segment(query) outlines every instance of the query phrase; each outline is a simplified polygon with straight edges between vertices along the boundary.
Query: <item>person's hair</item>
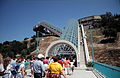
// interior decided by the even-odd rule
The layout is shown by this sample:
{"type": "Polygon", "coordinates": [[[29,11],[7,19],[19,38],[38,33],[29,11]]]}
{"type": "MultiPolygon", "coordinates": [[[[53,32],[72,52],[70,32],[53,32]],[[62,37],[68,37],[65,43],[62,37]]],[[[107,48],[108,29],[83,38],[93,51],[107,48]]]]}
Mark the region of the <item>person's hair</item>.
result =
{"type": "Polygon", "coordinates": [[[3,61],[3,57],[1,53],[0,56],[0,65],[3,61]]]}
{"type": "Polygon", "coordinates": [[[46,57],[46,59],[49,59],[51,57],[46,57]]]}
{"type": "Polygon", "coordinates": [[[37,60],[39,60],[43,61],[45,58],[44,57],[40,58],[37,57],[37,60]]]}
{"type": "Polygon", "coordinates": [[[32,60],[36,60],[36,57],[32,57],[32,60]]]}
{"type": "Polygon", "coordinates": [[[52,58],[54,62],[57,62],[58,61],[58,57],[57,56],[53,56],[52,58]]]}
{"type": "Polygon", "coordinates": [[[5,70],[10,62],[10,59],[8,58],[7,57],[4,61],[4,65],[3,63],[5,70]]]}
{"type": "Polygon", "coordinates": [[[36,57],[37,60],[41,60],[41,58],[36,57]]]}
{"type": "Polygon", "coordinates": [[[66,61],[67,60],[70,58],[66,57],[66,61]]]}

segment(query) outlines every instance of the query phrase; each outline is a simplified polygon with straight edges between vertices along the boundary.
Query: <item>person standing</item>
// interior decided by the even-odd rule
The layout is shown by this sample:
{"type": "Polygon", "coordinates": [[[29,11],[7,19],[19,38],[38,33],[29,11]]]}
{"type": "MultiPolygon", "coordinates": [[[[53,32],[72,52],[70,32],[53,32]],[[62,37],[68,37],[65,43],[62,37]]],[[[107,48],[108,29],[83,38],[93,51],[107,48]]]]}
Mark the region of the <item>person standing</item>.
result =
{"type": "Polygon", "coordinates": [[[26,73],[25,66],[23,62],[23,59],[21,57],[18,61],[18,63],[16,63],[16,67],[15,67],[18,72],[16,76],[18,78],[24,78],[24,77],[26,73]]]}
{"type": "Polygon", "coordinates": [[[2,75],[2,78],[13,78],[13,76],[11,72],[12,65],[10,63],[10,59],[8,58],[7,57],[4,61],[4,70],[5,68],[4,73],[5,73],[3,77],[2,75]]]}
{"type": "Polygon", "coordinates": [[[74,64],[73,66],[74,62],[72,58],[70,61],[70,67],[72,72],[70,73],[73,74],[74,70],[74,66],[75,68],[74,64]]]}
{"type": "Polygon", "coordinates": [[[0,72],[4,72],[3,60],[3,57],[0,53],[0,72]]]}
{"type": "Polygon", "coordinates": [[[48,72],[50,72],[48,76],[46,77],[49,78],[61,78],[61,75],[65,76],[63,77],[66,78],[66,76],[63,71],[63,67],[61,66],[62,65],[57,62],[58,61],[58,57],[57,56],[53,56],[52,58],[54,62],[51,62],[48,66],[48,72]]]}
{"type": "Polygon", "coordinates": [[[45,57],[47,58],[43,60],[43,63],[45,67],[45,69],[46,71],[49,63],[49,57],[45,57]]]}
{"type": "Polygon", "coordinates": [[[57,62],[61,64],[62,68],[63,66],[63,60],[62,62],[61,57],[59,57],[59,60],[57,62]]]}
{"type": "Polygon", "coordinates": [[[34,78],[42,78],[42,72],[45,72],[45,69],[43,64],[42,59],[44,56],[45,55],[39,54],[37,58],[33,63],[33,66],[34,78]]]}
{"type": "Polygon", "coordinates": [[[65,74],[68,75],[70,74],[70,70],[69,72],[70,66],[70,61],[67,57],[66,60],[64,62],[65,74]]]}

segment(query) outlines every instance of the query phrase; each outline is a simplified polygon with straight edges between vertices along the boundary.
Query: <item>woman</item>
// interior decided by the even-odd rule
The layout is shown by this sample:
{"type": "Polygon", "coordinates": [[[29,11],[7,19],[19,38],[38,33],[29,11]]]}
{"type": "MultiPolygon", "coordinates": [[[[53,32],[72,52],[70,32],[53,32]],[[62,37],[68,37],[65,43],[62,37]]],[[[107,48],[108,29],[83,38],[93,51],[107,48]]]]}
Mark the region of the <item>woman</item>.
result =
{"type": "Polygon", "coordinates": [[[3,62],[3,58],[1,54],[0,55],[0,72],[2,73],[4,71],[3,62]]]}
{"type": "Polygon", "coordinates": [[[4,61],[4,65],[5,71],[4,69],[5,73],[4,71],[5,75],[1,78],[13,78],[11,71],[12,65],[10,63],[11,59],[9,57],[5,59],[4,61]]]}
{"type": "Polygon", "coordinates": [[[25,66],[23,62],[23,61],[22,57],[21,59],[19,59],[18,63],[17,63],[19,67],[18,70],[17,78],[24,78],[24,76],[26,73],[25,66]]]}
{"type": "Polygon", "coordinates": [[[61,75],[65,76],[63,77],[66,78],[66,75],[64,74],[62,66],[56,61],[58,61],[58,57],[57,56],[53,56],[52,58],[54,62],[51,62],[48,66],[48,72],[50,72],[49,76],[47,77],[50,78],[61,78],[61,75]]]}

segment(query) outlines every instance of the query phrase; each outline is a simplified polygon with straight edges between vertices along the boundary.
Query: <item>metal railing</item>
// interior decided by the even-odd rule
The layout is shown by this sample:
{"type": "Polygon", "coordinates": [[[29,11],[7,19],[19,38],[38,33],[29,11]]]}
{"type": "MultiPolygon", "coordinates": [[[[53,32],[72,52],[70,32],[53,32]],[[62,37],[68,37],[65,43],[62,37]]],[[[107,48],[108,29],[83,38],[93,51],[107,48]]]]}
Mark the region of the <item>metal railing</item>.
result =
{"type": "Polygon", "coordinates": [[[110,65],[97,62],[93,62],[93,68],[95,69],[103,75],[106,77],[104,78],[120,78],[120,67],[112,66],[110,65]]]}

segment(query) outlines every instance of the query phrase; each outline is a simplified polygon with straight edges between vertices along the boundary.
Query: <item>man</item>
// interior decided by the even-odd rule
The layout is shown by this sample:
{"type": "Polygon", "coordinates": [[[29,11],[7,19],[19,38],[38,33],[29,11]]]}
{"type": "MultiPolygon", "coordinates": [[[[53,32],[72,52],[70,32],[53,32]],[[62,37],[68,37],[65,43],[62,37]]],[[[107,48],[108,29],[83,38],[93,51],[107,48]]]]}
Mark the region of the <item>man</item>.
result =
{"type": "Polygon", "coordinates": [[[37,58],[33,63],[34,64],[33,67],[34,74],[34,78],[42,78],[42,72],[45,72],[45,70],[42,60],[44,57],[44,55],[40,54],[39,54],[37,58]]]}

